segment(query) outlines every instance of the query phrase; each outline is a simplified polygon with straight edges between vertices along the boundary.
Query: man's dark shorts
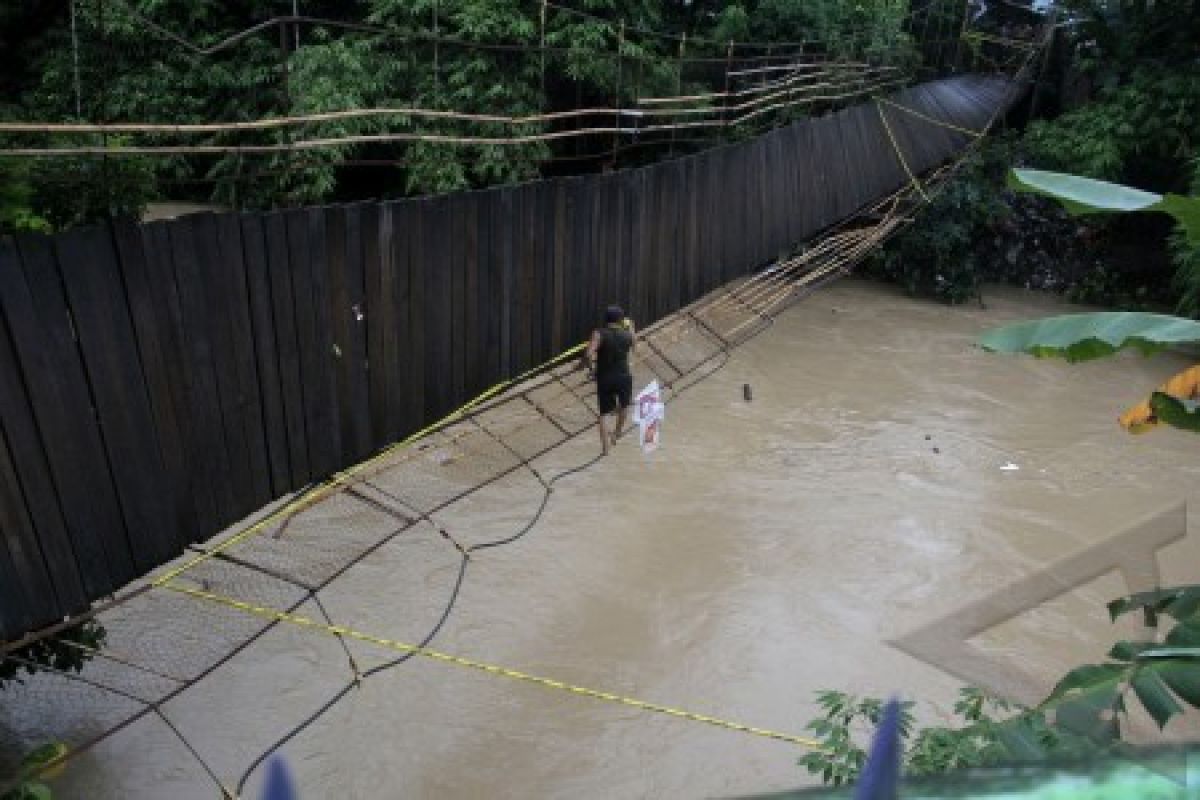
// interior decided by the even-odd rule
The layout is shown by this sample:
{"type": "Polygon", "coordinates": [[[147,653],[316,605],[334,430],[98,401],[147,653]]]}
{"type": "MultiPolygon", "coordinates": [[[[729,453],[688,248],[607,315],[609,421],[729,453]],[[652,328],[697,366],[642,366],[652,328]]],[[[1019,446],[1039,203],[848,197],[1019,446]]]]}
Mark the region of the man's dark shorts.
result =
{"type": "Polygon", "coordinates": [[[597,382],[597,397],[600,414],[609,414],[614,412],[618,405],[623,409],[628,407],[632,400],[632,375],[627,375],[601,377],[597,382]]]}

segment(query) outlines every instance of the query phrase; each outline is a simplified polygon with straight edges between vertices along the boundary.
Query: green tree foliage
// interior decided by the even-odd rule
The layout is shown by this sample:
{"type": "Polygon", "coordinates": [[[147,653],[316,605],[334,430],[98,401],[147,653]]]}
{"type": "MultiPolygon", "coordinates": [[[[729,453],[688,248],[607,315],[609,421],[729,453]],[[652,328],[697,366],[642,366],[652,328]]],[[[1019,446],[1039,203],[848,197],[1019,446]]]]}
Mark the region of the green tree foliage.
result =
{"type": "Polygon", "coordinates": [[[1024,141],[1028,162],[1043,168],[1063,171],[1103,180],[1126,180],[1142,184],[1153,181],[1156,186],[1168,190],[1181,187],[1172,183],[1200,140],[1200,83],[1193,72],[1149,63],[1136,68],[1119,83],[1101,89],[1099,96],[1087,105],[1050,121],[1036,121],[1031,124],[1024,141]]]}
{"type": "MultiPolygon", "coordinates": [[[[972,688],[962,688],[953,708],[954,725],[916,728],[912,702],[904,702],[901,713],[904,773],[913,776],[933,775],[963,768],[1094,754],[1127,741],[1129,713],[1135,702],[1162,728],[1187,706],[1200,709],[1200,586],[1185,586],[1125,596],[1107,605],[1113,621],[1130,612],[1141,612],[1149,625],[1157,626],[1164,617],[1174,621],[1161,643],[1120,641],[1111,648],[1107,662],[1074,668],[1057,683],[1047,698],[1033,708],[1017,707],[972,688]]],[[[883,701],[824,690],[816,694],[822,715],[808,724],[823,746],[799,758],[799,764],[829,784],[840,785],[854,781],[866,760],[865,744],[882,714],[883,701]]]]}
{"type": "Polygon", "coordinates": [[[20,763],[16,786],[0,796],[0,800],[51,800],[53,793],[47,785],[39,780],[48,771],[54,771],[54,764],[63,758],[67,752],[66,746],[58,741],[38,747],[26,754],[20,763]]]}
{"type": "MultiPolygon", "coordinates": [[[[273,25],[241,35],[249,27],[290,9],[264,0],[235,4],[204,0],[77,0],[72,4],[37,4],[0,13],[0,38],[8,71],[0,81],[0,118],[57,121],[228,122],[369,107],[408,107],[517,116],[626,103],[647,96],[723,89],[730,40],[807,41],[806,52],[912,64],[912,50],[904,26],[908,0],[820,1],[798,4],[769,0],[701,0],[683,5],[645,0],[590,0],[578,9],[509,0],[304,0],[302,13],[332,23],[273,25]]],[[[45,221],[58,227],[138,209],[151,199],[212,200],[240,207],[268,207],[361,197],[477,188],[601,166],[614,142],[607,136],[516,145],[358,144],[253,156],[244,154],[67,159],[35,163],[25,182],[6,192],[3,205],[27,210],[4,212],[8,228],[45,221]]],[[[294,139],[340,138],[386,131],[495,137],[550,132],[594,125],[596,117],[512,127],[495,123],[418,119],[397,114],[186,138],[204,144],[285,144],[294,139]]],[[[66,142],[22,134],[4,140],[42,147],[66,142]]],[[[734,58],[771,53],[770,46],[733,46],[734,58]]],[[[638,159],[677,151],[675,141],[639,151],[638,159]]],[[[165,143],[168,138],[138,134],[138,143],[165,143]]],[[[103,145],[104,139],[73,136],[69,142],[103,145]]],[[[762,126],[787,118],[763,115],[762,126]]]]}
{"type": "Polygon", "coordinates": [[[1004,223],[1009,213],[997,181],[1006,166],[1007,151],[1001,146],[975,152],[964,162],[956,179],[945,185],[919,213],[914,223],[877,253],[869,266],[872,274],[903,286],[910,294],[930,296],[952,304],[965,302],[978,297],[980,284],[993,253],[988,246],[996,229],[1004,223]]]}
{"type": "Polygon", "coordinates": [[[0,663],[0,692],[13,683],[22,683],[22,675],[32,675],[44,667],[60,672],[80,672],[93,655],[105,645],[107,633],[103,626],[95,620],[88,620],[52,636],[41,639],[14,651],[0,663]]]}

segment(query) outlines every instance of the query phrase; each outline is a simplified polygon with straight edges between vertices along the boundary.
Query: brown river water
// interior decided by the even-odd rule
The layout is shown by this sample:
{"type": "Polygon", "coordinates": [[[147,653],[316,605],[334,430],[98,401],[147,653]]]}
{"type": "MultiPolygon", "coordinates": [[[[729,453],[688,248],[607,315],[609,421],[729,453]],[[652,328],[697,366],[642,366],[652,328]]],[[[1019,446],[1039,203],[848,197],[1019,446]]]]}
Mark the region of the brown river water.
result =
{"type": "MultiPolygon", "coordinates": [[[[985,292],[987,307],[952,308],[908,299],[889,287],[849,280],[817,293],[780,316],[773,327],[738,349],[726,366],[669,405],[662,449],[645,457],[628,437],[610,458],[558,483],[540,524],[520,542],[474,556],[457,606],[435,648],[572,683],[796,735],[817,712],[813,693],[824,688],[915,698],[924,721],[946,720],[959,680],[888,645],[887,641],[1177,502],[1200,499],[1200,438],[1167,429],[1134,438],[1115,425],[1117,414],[1188,363],[1176,355],[1131,356],[1079,365],[984,353],[972,346],[979,331],[1010,320],[1074,310],[1044,296],[1002,289],[985,292]]],[[[810,783],[791,744],[569,694],[419,657],[362,685],[285,749],[306,798],[713,797],[776,790],[810,783]]],[[[255,756],[345,682],[347,661],[337,640],[289,626],[273,630],[164,710],[229,786],[255,756]]],[[[405,536],[363,561],[321,595],[332,618],[371,633],[413,642],[435,622],[455,577],[456,557],[437,536],[405,536]]],[[[1070,667],[1101,656],[1126,629],[1109,623],[1103,604],[1125,590],[1115,573],[1048,601],[977,637],[980,647],[1036,676],[1044,692],[1070,667]]],[[[214,785],[161,722],[148,717],[79,759],[54,782],[64,798],[213,798],[214,785]]],[[[541,497],[528,475],[529,491],[497,504],[482,496],[448,513],[442,523],[475,542],[508,533],[528,519],[541,497]]],[[[1200,581],[1200,521],[1192,515],[1193,536],[1162,551],[1163,583],[1200,581]]],[[[583,461],[599,444],[588,434],[547,455],[540,464],[549,475],[583,461]]],[[[362,669],[396,656],[367,643],[349,643],[362,669]]],[[[1187,734],[1190,719],[1173,722],[1169,733],[1187,734]]],[[[257,797],[257,774],[244,797],[257,797]]]]}

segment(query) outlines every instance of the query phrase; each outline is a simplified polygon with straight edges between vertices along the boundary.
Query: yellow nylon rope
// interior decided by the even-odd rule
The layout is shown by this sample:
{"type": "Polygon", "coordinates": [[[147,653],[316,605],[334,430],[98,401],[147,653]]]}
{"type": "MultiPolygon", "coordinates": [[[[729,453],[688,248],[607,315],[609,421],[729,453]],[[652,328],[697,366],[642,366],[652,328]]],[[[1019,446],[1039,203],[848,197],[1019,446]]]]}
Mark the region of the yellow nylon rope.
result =
{"type": "Polygon", "coordinates": [[[167,572],[152,582],[153,586],[162,586],[173,579],[231,547],[255,535],[276,522],[300,511],[327,497],[358,474],[433,431],[459,419],[472,409],[494,396],[543,370],[556,365],[577,354],[587,346],[581,342],[550,360],[515,377],[496,384],[462,406],[430,425],[389,446],[373,457],[345,470],[336,473],[324,482],[259,521],[226,539],[210,550],[167,572]]]}
{"type": "Polygon", "coordinates": [[[925,121],[938,126],[959,132],[974,138],[981,138],[986,134],[982,131],[978,131],[970,129],[937,119],[904,105],[891,100],[885,97],[879,96],[875,100],[896,108],[925,121]]]}
{"type": "Polygon", "coordinates": [[[885,116],[882,106],[877,100],[875,105],[884,129],[897,156],[912,185],[924,200],[928,203],[931,199],[909,166],[885,116]]]}
{"type": "Polygon", "coordinates": [[[426,658],[573,694],[623,705],[752,735],[791,743],[818,750],[824,749],[818,740],[752,726],[656,703],[580,686],[492,664],[369,634],[344,626],[327,624],[303,616],[249,603],[225,596],[172,583],[165,583],[160,587],[270,620],[293,625],[320,633],[361,641],[399,652],[418,655],[426,658]]]}

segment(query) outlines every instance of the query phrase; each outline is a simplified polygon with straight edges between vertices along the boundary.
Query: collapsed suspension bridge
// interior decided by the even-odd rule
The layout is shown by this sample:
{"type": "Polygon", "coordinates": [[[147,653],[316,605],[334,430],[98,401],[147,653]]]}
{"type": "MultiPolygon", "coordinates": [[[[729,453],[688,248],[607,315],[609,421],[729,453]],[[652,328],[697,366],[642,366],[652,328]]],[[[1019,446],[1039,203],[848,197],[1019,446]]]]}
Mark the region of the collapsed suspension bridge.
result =
{"type": "MultiPolygon", "coordinates": [[[[937,82],[793,126],[753,142],[624,175],[599,178],[596,187],[533,185],[474,199],[469,219],[487,223],[474,245],[484,269],[473,273],[469,253],[462,250],[463,279],[422,270],[421,255],[433,257],[438,236],[464,229],[438,223],[447,205],[369,209],[323,217],[320,237],[303,231],[311,213],[85,233],[53,244],[31,238],[0,247],[0,306],[10,323],[3,369],[24,368],[27,399],[3,398],[7,473],[20,475],[26,487],[71,474],[52,451],[41,458],[40,474],[13,426],[22,413],[32,430],[53,421],[39,399],[65,403],[66,387],[39,385],[29,350],[40,329],[19,302],[50,303],[42,274],[59,269],[67,292],[58,299],[74,311],[90,391],[109,434],[95,444],[99,455],[137,420],[111,416],[126,393],[99,375],[100,365],[119,362],[123,336],[136,353],[148,388],[143,403],[149,432],[179,441],[183,463],[138,454],[134,440],[130,467],[163,470],[152,500],[128,487],[113,500],[123,519],[173,517],[163,501],[178,502],[176,519],[195,511],[189,449],[199,446],[183,429],[194,396],[169,369],[162,374],[163,392],[178,417],[165,430],[153,382],[172,345],[186,365],[204,362],[188,317],[220,302],[197,287],[195,246],[214,233],[217,260],[238,249],[248,332],[263,410],[257,429],[238,416],[235,402],[218,406],[216,435],[234,458],[233,436],[251,431],[262,443],[260,490],[222,497],[221,484],[245,475],[209,473],[207,521],[231,522],[272,497],[285,495],[282,505],[233,535],[199,546],[200,530],[177,530],[119,570],[112,550],[100,552],[101,579],[76,555],[80,596],[89,601],[115,591],[115,597],[84,612],[48,562],[45,579],[71,620],[6,643],[5,658],[22,667],[19,648],[94,616],[108,629],[107,644],[78,674],[50,668],[10,692],[0,718],[15,750],[46,738],[66,740],[70,750],[46,769],[54,770],[148,716],[162,720],[224,796],[238,796],[267,755],[285,746],[369,679],[417,657],[571,694],[805,747],[816,743],[804,737],[573,683],[431,647],[473,565],[533,530],[558,483],[596,462],[592,456],[551,472],[545,458],[592,430],[596,408],[570,342],[585,332],[592,310],[610,297],[626,297],[635,319],[658,319],[640,337],[635,380],[658,379],[672,399],[725,363],[736,346],[765,329],[783,308],[845,272],[912,218],[1017,96],[1035,51],[1030,51],[1014,80],[966,78],[937,82]],[[338,640],[346,659],[345,684],[234,774],[218,773],[181,730],[169,706],[270,630],[290,627],[338,640]],[[334,619],[320,599],[372,554],[410,537],[430,537],[451,550],[457,565],[437,622],[417,641],[401,641],[334,619]],[[503,537],[483,540],[446,522],[458,504],[482,498],[503,507],[506,493],[533,480],[542,494],[527,522],[503,537]],[[71,274],[71,255],[98,241],[113,254],[105,270],[123,276],[129,304],[123,331],[103,333],[107,320],[86,315],[85,302],[103,295],[105,274],[71,274]],[[282,306],[280,289],[318,301],[306,312],[336,351],[391,353],[394,364],[370,373],[284,349],[286,336],[305,344],[301,310],[282,306]],[[430,347],[411,374],[387,374],[415,356],[389,335],[360,332],[318,310],[323,302],[352,319],[395,321],[420,304],[425,315],[430,347]],[[175,318],[138,302],[137,265],[163,257],[174,264],[175,318]],[[373,445],[396,436],[413,382],[426,388],[411,413],[441,418],[363,460],[373,445]],[[121,588],[141,565],[158,565],[179,552],[179,543],[190,553],[153,579],[121,588]],[[462,393],[541,359],[542,363],[461,403],[462,393]],[[349,644],[366,644],[390,655],[364,669],[349,644]],[[261,247],[265,314],[259,317],[254,247],[261,247]],[[490,291],[515,307],[493,317],[483,309],[490,291]],[[449,315],[442,323],[422,289],[444,294],[449,315]],[[503,231],[514,208],[522,210],[523,241],[503,231]],[[509,255],[490,271],[483,259],[484,243],[509,255]],[[287,397],[289,362],[302,372],[295,397],[287,397]],[[623,273],[592,262],[591,249],[628,268],[623,273]],[[296,273],[283,284],[286,263],[312,269],[305,285],[296,273]],[[771,252],[803,239],[809,245],[778,261],[771,252]],[[473,352],[472,335],[496,342],[497,352],[473,352]],[[542,276],[550,281],[543,309],[532,290],[542,276]],[[401,255],[391,240],[407,233],[413,244],[401,255]],[[150,619],[170,620],[167,631],[146,625],[150,619]],[[721,178],[741,180],[740,191],[730,191],[721,178]],[[310,259],[303,242],[323,244],[310,259]]],[[[39,494],[26,489],[11,541],[36,540],[39,494]]],[[[4,600],[31,620],[42,614],[19,592],[30,580],[12,559],[4,600]]],[[[80,501],[66,494],[58,502],[62,540],[74,542],[71,503],[80,501]]],[[[207,361],[216,388],[245,377],[234,363],[227,374],[207,361]]],[[[224,345],[240,334],[232,316],[224,345]]],[[[23,625],[8,619],[7,636],[23,625]]],[[[137,543],[132,529],[118,538],[137,543]]]]}

